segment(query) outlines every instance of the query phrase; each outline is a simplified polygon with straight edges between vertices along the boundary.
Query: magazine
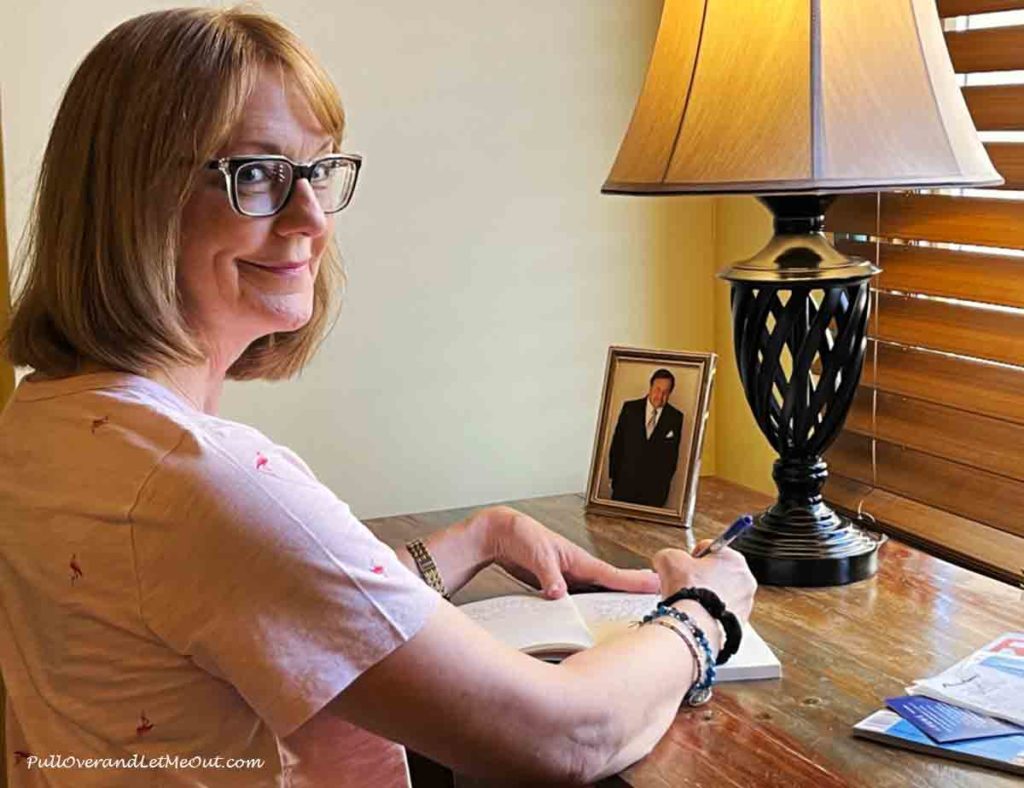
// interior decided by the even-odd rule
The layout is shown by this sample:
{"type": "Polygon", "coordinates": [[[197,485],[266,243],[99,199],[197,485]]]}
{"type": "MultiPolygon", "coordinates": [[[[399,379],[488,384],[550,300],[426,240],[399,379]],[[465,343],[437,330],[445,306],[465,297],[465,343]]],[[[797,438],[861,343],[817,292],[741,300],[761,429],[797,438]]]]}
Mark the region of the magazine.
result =
{"type": "Polygon", "coordinates": [[[1018,725],[1024,725],[1024,632],[1013,632],[1002,635],[950,668],[933,677],[916,681],[907,689],[907,694],[924,696],[1018,725]]]}

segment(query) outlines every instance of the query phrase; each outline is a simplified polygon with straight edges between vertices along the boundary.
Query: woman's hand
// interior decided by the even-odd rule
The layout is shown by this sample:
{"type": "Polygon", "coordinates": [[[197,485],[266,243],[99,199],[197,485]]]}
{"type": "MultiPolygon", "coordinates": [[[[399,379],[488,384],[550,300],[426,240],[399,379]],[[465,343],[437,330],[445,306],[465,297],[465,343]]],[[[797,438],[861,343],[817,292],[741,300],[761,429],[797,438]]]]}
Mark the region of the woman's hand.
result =
{"type": "Polygon", "coordinates": [[[489,540],[493,560],[512,575],[541,589],[548,598],[557,599],[564,595],[571,586],[579,584],[598,585],[613,590],[640,593],[657,593],[659,589],[658,575],[648,570],[621,569],[602,561],[562,536],[550,530],[533,518],[508,507],[493,507],[480,513],[489,519],[489,540]]]}
{"type": "MultiPolygon", "coordinates": [[[[751,611],[757,584],[747,565],[745,558],[735,550],[725,548],[719,552],[710,554],[698,559],[682,550],[674,549],[663,549],[653,556],[653,565],[661,580],[662,596],[666,597],[685,587],[701,587],[710,589],[721,598],[727,609],[743,620],[747,620],[751,611]]],[[[698,550],[707,545],[710,541],[703,541],[696,546],[698,550]]]]}

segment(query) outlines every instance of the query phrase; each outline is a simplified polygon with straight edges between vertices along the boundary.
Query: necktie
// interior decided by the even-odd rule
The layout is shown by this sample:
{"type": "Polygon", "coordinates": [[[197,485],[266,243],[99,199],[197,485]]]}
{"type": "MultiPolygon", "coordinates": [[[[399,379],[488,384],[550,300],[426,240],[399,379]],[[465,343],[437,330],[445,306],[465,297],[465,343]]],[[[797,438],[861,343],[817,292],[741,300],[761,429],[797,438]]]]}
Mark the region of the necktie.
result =
{"type": "Polygon", "coordinates": [[[649,440],[655,428],[657,420],[657,410],[653,410],[649,419],[646,425],[646,433],[648,440],[649,440]]]}

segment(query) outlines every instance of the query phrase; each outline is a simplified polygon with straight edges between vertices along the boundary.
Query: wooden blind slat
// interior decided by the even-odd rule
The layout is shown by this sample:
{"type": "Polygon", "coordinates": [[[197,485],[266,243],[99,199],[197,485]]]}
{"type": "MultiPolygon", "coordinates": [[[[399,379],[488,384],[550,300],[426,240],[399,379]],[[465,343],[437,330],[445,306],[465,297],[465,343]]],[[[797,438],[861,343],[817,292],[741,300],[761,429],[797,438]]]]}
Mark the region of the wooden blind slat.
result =
{"type": "Polygon", "coordinates": [[[869,328],[871,335],[886,341],[1016,365],[1024,367],[1024,314],[1015,314],[944,302],[881,293],[878,298],[876,315],[871,319],[869,328]]]}
{"type": "Polygon", "coordinates": [[[916,349],[878,343],[872,340],[869,345],[861,381],[862,385],[893,393],[975,412],[980,414],[1024,424],[1024,369],[993,365],[916,349]]]}
{"type": "Polygon", "coordinates": [[[1024,0],[937,0],[938,15],[943,18],[1018,9],[1024,9],[1024,0]]]}
{"type": "Polygon", "coordinates": [[[825,457],[835,473],[945,510],[1018,536],[1024,536],[1024,519],[1020,514],[1021,503],[1024,499],[1024,483],[995,474],[961,465],[911,449],[905,449],[884,441],[874,441],[877,482],[872,480],[872,439],[844,429],[825,457]]]}
{"type": "MultiPolygon", "coordinates": [[[[859,234],[873,236],[878,235],[880,219],[878,215],[879,209],[877,205],[878,195],[870,193],[868,194],[856,194],[840,195],[827,210],[825,222],[825,230],[832,232],[859,234]]],[[[883,193],[882,197],[888,196],[883,193]]]]}
{"type": "Polygon", "coordinates": [[[830,503],[852,514],[860,510],[872,516],[878,529],[944,559],[1009,583],[1019,584],[1024,560],[1024,539],[913,500],[831,473],[823,492],[830,503]]]}
{"type": "Polygon", "coordinates": [[[984,144],[995,168],[1004,179],[1005,183],[997,188],[1007,190],[1007,189],[1020,190],[1024,187],[1024,144],[1019,143],[992,142],[984,144]]]}
{"type": "Polygon", "coordinates": [[[976,128],[986,131],[1005,131],[1024,130],[1024,85],[965,86],[962,91],[976,128]]]}
{"type": "Polygon", "coordinates": [[[954,32],[946,32],[945,38],[954,69],[958,73],[984,72],[1021,69],[1024,64],[1024,26],[1013,26],[954,32]]]}
{"type": "Polygon", "coordinates": [[[879,289],[923,294],[1024,308],[1024,258],[1019,258],[930,247],[903,245],[864,243],[837,239],[835,246],[845,253],[863,257],[879,264],[883,270],[875,282],[879,289]]]}
{"type": "Polygon", "coordinates": [[[833,232],[845,232],[894,238],[995,246],[1024,250],[1024,201],[1003,199],[972,198],[933,194],[899,193],[882,193],[880,225],[876,230],[876,194],[843,195],[833,203],[826,218],[826,229],[833,232]]]}
{"type": "Polygon", "coordinates": [[[976,414],[880,391],[876,392],[862,386],[858,390],[845,425],[848,430],[925,452],[966,465],[1024,481],[1024,426],[976,414]]]}

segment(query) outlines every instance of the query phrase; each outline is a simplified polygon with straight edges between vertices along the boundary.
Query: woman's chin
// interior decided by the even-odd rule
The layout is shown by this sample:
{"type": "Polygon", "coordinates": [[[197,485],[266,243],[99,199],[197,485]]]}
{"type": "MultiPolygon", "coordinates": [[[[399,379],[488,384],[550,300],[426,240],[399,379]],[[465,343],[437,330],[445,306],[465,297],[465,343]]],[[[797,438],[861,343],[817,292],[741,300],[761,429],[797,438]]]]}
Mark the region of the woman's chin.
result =
{"type": "Polygon", "coordinates": [[[264,294],[260,301],[261,322],[268,328],[267,333],[295,331],[306,325],[312,317],[313,309],[312,295],[296,294],[269,296],[264,294]]]}
{"type": "Polygon", "coordinates": [[[276,326],[272,332],[286,332],[297,331],[306,325],[312,317],[312,310],[300,312],[290,312],[278,314],[275,321],[276,326]]]}

